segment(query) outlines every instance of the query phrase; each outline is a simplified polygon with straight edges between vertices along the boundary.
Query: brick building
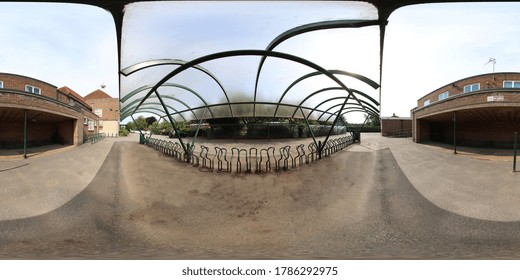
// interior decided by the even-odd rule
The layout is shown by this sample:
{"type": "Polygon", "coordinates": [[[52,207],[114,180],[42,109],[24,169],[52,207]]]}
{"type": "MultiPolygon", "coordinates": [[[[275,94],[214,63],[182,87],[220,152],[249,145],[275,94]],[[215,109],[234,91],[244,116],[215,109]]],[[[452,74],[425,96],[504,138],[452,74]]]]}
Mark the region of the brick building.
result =
{"type": "Polygon", "coordinates": [[[418,100],[417,107],[412,110],[413,128],[413,142],[419,142],[432,141],[451,144],[455,143],[462,146],[479,147],[512,148],[514,132],[520,132],[520,73],[496,73],[479,75],[459,80],[444,86],[426,95],[418,100]]]}
{"type": "Polygon", "coordinates": [[[399,117],[394,114],[393,116],[389,117],[381,117],[381,130],[382,136],[389,137],[410,137],[412,132],[412,119],[409,117],[399,117]]]}
{"type": "Polygon", "coordinates": [[[99,133],[105,133],[110,136],[119,134],[119,98],[113,98],[103,91],[99,89],[85,96],[84,99],[92,109],[93,112],[100,118],[99,125],[99,133]]]}
{"type": "Polygon", "coordinates": [[[67,87],[58,88],[55,86],[36,79],[20,75],[5,73],[0,73],[0,149],[14,149],[23,148],[24,142],[24,134],[27,147],[41,146],[50,144],[79,145],[87,139],[88,135],[99,133],[99,118],[80,95],[67,87]]]}

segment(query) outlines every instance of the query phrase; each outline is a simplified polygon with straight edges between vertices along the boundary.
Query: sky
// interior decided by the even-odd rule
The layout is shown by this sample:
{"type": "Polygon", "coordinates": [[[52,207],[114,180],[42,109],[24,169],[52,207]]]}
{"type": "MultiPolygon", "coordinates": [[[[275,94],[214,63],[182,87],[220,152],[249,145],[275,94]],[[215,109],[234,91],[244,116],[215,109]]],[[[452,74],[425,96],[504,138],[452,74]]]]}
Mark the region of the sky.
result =
{"type": "MultiPolygon", "coordinates": [[[[338,69],[358,73],[381,83],[381,115],[408,117],[420,97],[451,82],[470,76],[492,72],[492,65],[487,63],[491,57],[496,59],[495,72],[520,71],[520,18],[514,13],[520,9],[520,3],[495,3],[433,4],[409,6],[395,11],[390,17],[386,31],[383,67],[383,79],[379,82],[379,28],[373,27],[313,32],[291,38],[274,50],[298,55],[329,69],[338,69]]],[[[177,2],[174,7],[154,6],[147,4],[133,4],[127,7],[123,32],[122,68],[151,59],[177,59],[190,60],[207,54],[234,49],[263,49],[279,34],[291,28],[310,22],[346,18],[372,19],[378,16],[375,10],[365,3],[319,2],[290,3],[284,2],[272,6],[248,2],[238,5],[230,2],[209,6],[208,2],[177,2]]],[[[110,14],[100,8],[70,4],[34,4],[0,3],[3,14],[0,18],[0,42],[9,42],[0,44],[0,71],[34,77],[59,87],[67,86],[84,96],[106,84],[105,91],[115,98],[120,94],[115,31],[110,14]]],[[[232,101],[241,101],[252,97],[258,57],[244,57],[207,62],[203,66],[215,74],[230,93],[232,101]]],[[[281,92],[295,79],[311,71],[307,67],[277,59],[268,59],[260,79],[258,101],[277,101],[281,92]]],[[[223,97],[214,81],[197,71],[185,71],[171,81],[181,83],[203,94],[212,102],[220,102],[223,97]]],[[[155,83],[176,66],[162,66],[144,70],[121,80],[121,96],[140,86],[155,83]]],[[[285,102],[294,103],[310,92],[332,85],[329,79],[317,78],[301,84],[290,91],[285,102]]],[[[192,105],[200,103],[193,95],[170,88],[163,88],[160,94],[172,94],[192,105]]],[[[347,86],[361,90],[378,99],[379,92],[351,79],[340,77],[347,86]]],[[[348,122],[363,122],[362,116],[354,115],[348,122]]],[[[312,98],[305,104],[311,106],[319,102],[320,98],[312,98]]],[[[323,96],[332,97],[340,93],[332,91],[323,96]]]]}
{"type": "Polygon", "coordinates": [[[10,3],[0,3],[2,14],[0,18],[0,60],[0,72],[17,74],[38,79],[58,87],[67,86],[83,96],[101,88],[103,84],[107,86],[103,90],[114,98],[119,96],[116,32],[111,15],[106,11],[99,8],[85,5],[63,4],[10,3]]]}

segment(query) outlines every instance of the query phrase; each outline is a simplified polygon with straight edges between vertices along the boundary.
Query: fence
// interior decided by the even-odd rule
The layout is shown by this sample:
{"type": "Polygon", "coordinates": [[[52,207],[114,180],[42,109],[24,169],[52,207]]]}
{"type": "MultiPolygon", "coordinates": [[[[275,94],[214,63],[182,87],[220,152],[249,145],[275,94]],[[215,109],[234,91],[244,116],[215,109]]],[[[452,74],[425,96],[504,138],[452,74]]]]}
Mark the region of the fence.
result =
{"type": "Polygon", "coordinates": [[[107,137],[105,133],[98,133],[89,135],[85,138],[84,139],[84,144],[90,142],[92,144],[94,144],[106,138],[107,137]]]}
{"type": "MultiPolygon", "coordinates": [[[[276,147],[269,147],[260,149],[256,148],[252,148],[246,149],[234,147],[230,149],[215,146],[212,151],[209,147],[201,145],[198,155],[192,154],[187,154],[179,143],[150,137],[145,140],[145,144],[166,155],[174,158],[181,162],[188,163],[203,170],[208,171],[246,173],[254,173],[258,174],[272,172],[284,171],[317,161],[319,157],[317,147],[314,142],[305,147],[305,144],[299,144],[294,150],[290,145],[279,147],[277,152],[276,147]]],[[[329,140],[322,151],[322,158],[342,150],[352,144],[352,138],[351,135],[329,140]]]]}

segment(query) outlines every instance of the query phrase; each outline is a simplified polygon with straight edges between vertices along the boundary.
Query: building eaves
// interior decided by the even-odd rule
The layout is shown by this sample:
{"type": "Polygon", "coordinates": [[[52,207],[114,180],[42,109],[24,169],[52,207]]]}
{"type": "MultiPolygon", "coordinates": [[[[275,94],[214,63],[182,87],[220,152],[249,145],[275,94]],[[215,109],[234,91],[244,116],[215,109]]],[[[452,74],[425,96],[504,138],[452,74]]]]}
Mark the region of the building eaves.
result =
{"type": "Polygon", "coordinates": [[[73,90],[66,86],[62,87],[57,89],[57,90],[63,93],[80,103],[84,106],[92,110],[91,106],[89,105],[83,97],[73,90]]]}
{"type": "Polygon", "coordinates": [[[112,98],[112,97],[103,91],[99,89],[96,90],[82,98],[87,101],[87,100],[98,99],[103,99],[112,98]]]}
{"type": "Polygon", "coordinates": [[[457,84],[463,81],[479,77],[489,76],[496,75],[501,75],[516,74],[520,74],[520,72],[497,72],[493,73],[489,73],[481,74],[463,78],[452,82],[442,86],[424,95],[417,100],[419,101],[430,94],[431,94],[445,87],[452,85],[457,84]]]}

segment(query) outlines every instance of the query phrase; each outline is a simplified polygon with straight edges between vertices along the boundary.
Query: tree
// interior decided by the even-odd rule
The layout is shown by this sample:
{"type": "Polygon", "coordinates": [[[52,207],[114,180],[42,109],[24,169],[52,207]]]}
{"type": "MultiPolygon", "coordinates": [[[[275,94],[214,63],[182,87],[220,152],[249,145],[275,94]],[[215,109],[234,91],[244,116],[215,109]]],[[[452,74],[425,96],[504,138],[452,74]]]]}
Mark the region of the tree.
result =
{"type": "Polygon", "coordinates": [[[137,130],[137,126],[136,125],[133,121],[129,121],[126,125],[126,129],[130,131],[135,130],[137,130]]]}
{"type": "Polygon", "coordinates": [[[147,128],[147,124],[146,120],[143,116],[139,116],[135,121],[136,129],[138,129],[142,130],[146,128],[147,128]]]}
{"type": "MultiPolygon", "coordinates": [[[[370,114],[372,115],[368,115],[368,119],[366,123],[366,125],[372,127],[376,127],[380,126],[380,120],[379,116],[374,115],[370,114]]],[[[364,116],[367,117],[367,115],[364,116]]]]}

